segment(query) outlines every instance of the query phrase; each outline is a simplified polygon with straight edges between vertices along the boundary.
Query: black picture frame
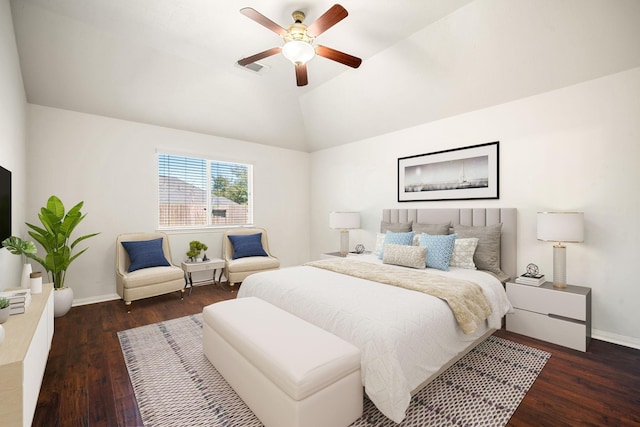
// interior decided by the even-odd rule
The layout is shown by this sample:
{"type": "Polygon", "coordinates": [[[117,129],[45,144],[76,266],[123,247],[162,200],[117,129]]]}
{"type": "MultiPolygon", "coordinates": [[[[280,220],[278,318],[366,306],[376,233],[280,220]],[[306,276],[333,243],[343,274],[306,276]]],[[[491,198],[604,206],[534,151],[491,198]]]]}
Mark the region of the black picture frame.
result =
{"type": "Polygon", "coordinates": [[[398,202],[433,201],[487,199],[499,199],[499,140],[494,142],[428,153],[398,158],[398,202]]]}

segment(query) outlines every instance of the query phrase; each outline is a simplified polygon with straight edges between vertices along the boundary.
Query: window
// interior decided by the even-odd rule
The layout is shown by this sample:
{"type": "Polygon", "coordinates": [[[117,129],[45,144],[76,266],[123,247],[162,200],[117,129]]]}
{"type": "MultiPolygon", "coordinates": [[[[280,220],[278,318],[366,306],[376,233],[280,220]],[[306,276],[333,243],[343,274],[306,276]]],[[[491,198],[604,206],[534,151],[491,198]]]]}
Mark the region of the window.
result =
{"type": "Polygon", "coordinates": [[[252,223],[252,165],[225,162],[201,158],[178,156],[166,154],[158,154],[158,194],[159,228],[177,228],[225,225],[248,225],[252,223]]]}

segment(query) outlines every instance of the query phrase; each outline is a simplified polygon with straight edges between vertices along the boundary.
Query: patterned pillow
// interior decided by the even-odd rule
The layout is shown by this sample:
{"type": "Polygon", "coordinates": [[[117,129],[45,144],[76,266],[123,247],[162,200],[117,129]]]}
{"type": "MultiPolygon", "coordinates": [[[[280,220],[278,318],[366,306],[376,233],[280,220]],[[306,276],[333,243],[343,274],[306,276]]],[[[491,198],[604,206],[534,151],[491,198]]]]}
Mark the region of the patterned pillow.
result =
{"type": "Polygon", "coordinates": [[[377,256],[381,259],[382,257],[383,245],[384,247],[385,234],[383,233],[377,233],[376,236],[376,241],[374,253],[377,256]]]}
{"type": "Polygon", "coordinates": [[[476,269],[475,263],[473,262],[473,258],[478,242],[478,238],[463,238],[461,239],[456,239],[455,241],[453,253],[451,257],[450,264],[451,267],[456,267],[468,269],[476,269]]]}
{"type": "Polygon", "coordinates": [[[424,232],[421,237],[420,245],[428,248],[427,252],[426,263],[427,267],[434,268],[445,271],[449,270],[450,259],[453,252],[456,236],[455,234],[449,235],[430,235],[424,232]]]}
{"type": "Polygon", "coordinates": [[[387,231],[386,233],[382,250],[379,256],[379,259],[383,259],[384,251],[386,245],[389,244],[408,245],[408,246],[412,245],[412,242],[414,234],[413,232],[397,232],[387,231]]]}
{"type": "Polygon", "coordinates": [[[424,269],[426,260],[427,248],[423,246],[411,246],[392,244],[386,244],[383,257],[383,263],[396,265],[420,269],[424,269]]]}

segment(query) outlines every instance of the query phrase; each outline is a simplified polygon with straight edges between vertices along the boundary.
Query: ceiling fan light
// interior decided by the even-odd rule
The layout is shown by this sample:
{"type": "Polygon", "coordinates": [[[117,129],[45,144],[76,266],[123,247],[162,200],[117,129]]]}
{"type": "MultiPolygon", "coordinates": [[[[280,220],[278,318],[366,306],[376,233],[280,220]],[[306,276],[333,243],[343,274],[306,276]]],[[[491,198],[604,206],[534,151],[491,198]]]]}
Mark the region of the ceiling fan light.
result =
{"type": "Polygon", "coordinates": [[[283,56],[295,64],[304,64],[310,60],[315,56],[315,50],[313,46],[309,43],[302,41],[295,40],[286,42],[282,48],[282,52],[283,56]]]}

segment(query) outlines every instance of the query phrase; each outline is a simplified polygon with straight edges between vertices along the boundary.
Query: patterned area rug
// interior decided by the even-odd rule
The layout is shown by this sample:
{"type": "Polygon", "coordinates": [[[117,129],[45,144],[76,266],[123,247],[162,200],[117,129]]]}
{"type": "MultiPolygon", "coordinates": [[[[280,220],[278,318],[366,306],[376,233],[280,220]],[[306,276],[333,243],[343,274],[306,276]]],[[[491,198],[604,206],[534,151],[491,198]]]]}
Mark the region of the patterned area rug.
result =
{"type": "MultiPolygon", "coordinates": [[[[126,364],[145,426],[193,426],[260,427],[261,423],[203,355],[201,343],[202,321],[198,314],[123,331],[118,333],[126,364]]],[[[551,354],[530,347],[492,336],[486,340],[441,375],[413,398],[405,419],[399,426],[505,426],[549,358],[551,354]]],[[[363,417],[353,423],[351,427],[390,427],[398,425],[388,419],[365,397],[363,417]]]]}

